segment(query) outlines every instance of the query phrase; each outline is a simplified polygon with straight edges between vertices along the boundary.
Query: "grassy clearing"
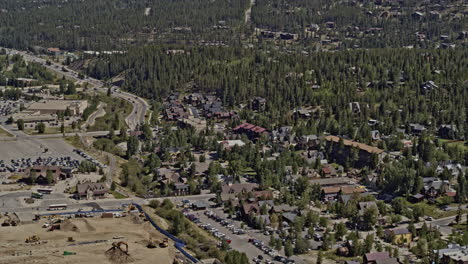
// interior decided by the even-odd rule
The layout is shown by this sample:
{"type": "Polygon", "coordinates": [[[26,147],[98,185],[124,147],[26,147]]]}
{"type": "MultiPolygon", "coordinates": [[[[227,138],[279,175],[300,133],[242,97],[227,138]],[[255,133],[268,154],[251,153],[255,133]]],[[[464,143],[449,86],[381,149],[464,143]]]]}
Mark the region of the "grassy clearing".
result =
{"type": "MultiPolygon", "coordinates": [[[[446,211],[440,210],[437,206],[437,205],[428,204],[427,202],[419,202],[421,203],[412,204],[408,204],[411,208],[417,205],[423,208],[424,215],[426,215],[434,218],[435,219],[443,218],[453,216],[457,214],[458,210],[452,210],[446,211]]],[[[466,208],[464,211],[463,209],[463,213],[467,213],[468,211],[466,208]]]]}
{"type": "Polygon", "coordinates": [[[114,197],[116,199],[123,199],[128,198],[128,197],[116,191],[110,191],[110,192],[114,197]]]}
{"type": "Polygon", "coordinates": [[[0,137],[13,137],[13,135],[1,127],[0,128],[0,137]]]}
{"type": "Polygon", "coordinates": [[[90,131],[107,131],[114,127],[114,128],[122,126],[127,127],[125,122],[125,118],[131,113],[132,109],[132,105],[125,100],[116,98],[112,98],[104,95],[99,95],[99,101],[106,103],[106,107],[104,109],[106,113],[105,115],[96,119],[94,125],[87,130],[90,131]]]}
{"type": "Polygon", "coordinates": [[[467,150],[468,152],[468,145],[465,145],[465,141],[459,140],[452,140],[442,139],[438,139],[444,144],[446,144],[450,146],[462,146],[466,152],[467,150]]]}
{"type": "Polygon", "coordinates": [[[248,175],[251,176],[256,176],[257,174],[252,168],[248,167],[243,169],[239,172],[242,174],[248,175]]]}
{"type": "Polygon", "coordinates": [[[335,254],[336,250],[330,250],[323,253],[323,258],[333,260],[337,262],[352,261],[356,261],[361,262],[362,258],[356,257],[347,257],[339,256],[335,254]]]}
{"type": "MultiPolygon", "coordinates": [[[[60,134],[62,133],[60,127],[46,127],[45,132],[41,135],[54,134],[60,134]]],[[[29,135],[40,135],[37,130],[33,129],[25,129],[23,132],[29,135]]],[[[65,133],[69,133],[76,132],[70,127],[65,127],[65,133]]]]}

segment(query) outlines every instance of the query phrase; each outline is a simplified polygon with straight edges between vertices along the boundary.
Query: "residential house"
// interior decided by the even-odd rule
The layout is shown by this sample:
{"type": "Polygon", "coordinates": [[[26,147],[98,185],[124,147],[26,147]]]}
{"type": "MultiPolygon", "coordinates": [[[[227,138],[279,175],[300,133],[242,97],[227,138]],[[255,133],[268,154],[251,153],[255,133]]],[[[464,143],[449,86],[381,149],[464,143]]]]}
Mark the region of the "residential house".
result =
{"type": "Polygon", "coordinates": [[[404,244],[409,245],[412,241],[412,233],[406,228],[396,228],[392,229],[389,229],[385,230],[385,233],[387,241],[393,244],[398,245],[404,244]]]}
{"type": "Polygon", "coordinates": [[[415,203],[422,202],[424,199],[424,195],[422,194],[414,194],[416,195],[412,195],[409,200],[411,201],[409,202],[415,203]]]}
{"type": "Polygon", "coordinates": [[[364,255],[364,264],[377,264],[375,263],[379,260],[389,259],[390,257],[390,256],[388,252],[371,252],[373,253],[368,253],[364,255]]]}
{"type": "Polygon", "coordinates": [[[442,264],[447,264],[451,263],[456,264],[466,264],[468,263],[467,259],[468,253],[468,246],[461,246],[458,244],[449,244],[448,243],[447,248],[436,250],[434,250],[434,255],[435,253],[438,257],[438,258],[442,264]]]}
{"type": "Polygon", "coordinates": [[[359,113],[361,112],[361,108],[359,102],[353,102],[349,103],[349,106],[352,113],[359,113]]]}
{"type": "Polygon", "coordinates": [[[365,189],[360,187],[356,185],[350,185],[348,186],[338,186],[326,187],[322,187],[322,192],[321,197],[322,195],[322,200],[327,201],[337,200],[338,199],[340,195],[346,195],[364,193],[365,189]]]}
{"type": "Polygon", "coordinates": [[[189,185],[184,183],[175,183],[174,185],[174,189],[173,194],[174,196],[178,196],[189,195],[190,193],[189,189],[189,185]]]}
{"type": "Polygon", "coordinates": [[[51,54],[55,56],[59,56],[63,54],[63,50],[62,52],[59,48],[55,48],[51,47],[52,48],[47,48],[47,52],[50,54],[51,54]]]}
{"type": "Polygon", "coordinates": [[[173,102],[165,104],[165,108],[164,115],[166,120],[169,121],[176,121],[189,118],[189,113],[179,101],[173,101],[173,102]]]}
{"type": "Polygon", "coordinates": [[[287,222],[289,225],[294,223],[295,220],[298,215],[296,213],[290,212],[285,212],[287,213],[283,213],[282,216],[283,221],[287,222]]]}
{"type": "Polygon", "coordinates": [[[372,207],[377,209],[377,213],[378,211],[378,207],[376,203],[377,202],[371,201],[367,202],[359,202],[358,207],[359,205],[359,215],[364,215],[365,211],[372,207]]]}
{"type": "Polygon", "coordinates": [[[222,264],[222,262],[215,258],[211,258],[209,259],[203,259],[201,260],[201,264],[222,264]]]}
{"type": "Polygon", "coordinates": [[[441,125],[438,130],[438,135],[440,138],[447,139],[456,139],[457,137],[457,129],[455,125],[441,125]]]}
{"type": "Polygon", "coordinates": [[[418,124],[410,123],[412,124],[409,124],[410,129],[410,133],[414,135],[420,135],[425,131],[427,130],[425,126],[418,124]]]}
{"type": "Polygon", "coordinates": [[[243,184],[226,184],[222,186],[222,190],[220,195],[223,202],[226,202],[230,200],[232,201],[236,201],[241,197],[246,197],[248,193],[252,193],[254,190],[258,188],[258,184],[250,183],[247,183],[243,184]]]}
{"type": "Polygon", "coordinates": [[[94,183],[89,182],[85,183],[77,184],[76,188],[77,190],[77,194],[79,199],[84,199],[88,200],[103,197],[107,194],[109,190],[107,186],[103,183],[94,183]]]}
{"type": "Polygon", "coordinates": [[[217,143],[221,145],[223,149],[230,149],[234,147],[235,146],[241,147],[247,145],[241,140],[224,140],[222,141],[217,141],[217,143]]]}
{"type": "Polygon", "coordinates": [[[252,203],[244,203],[242,206],[242,214],[245,216],[257,215],[260,214],[260,208],[258,202],[254,202],[252,203]]]}
{"type": "Polygon", "coordinates": [[[277,130],[272,131],[271,135],[271,139],[274,141],[277,141],[282,142],[287,141],[291,142],[293,141],[295,137],[295,133],[293,133],[293,127],[291,126],[284,126],[282,127],[281,127],[277,130]]]}
{"type": "Polygon", "coordinates": [[[252,109],[258,111],[265,111],[266,107],[267,100],[265,98],[259,97],[254,97],[252,100],[252,109]]]}
{"type": "Polygon", "coordinates": [[[321,185],[319,186],[323,187],[340,186],[346,185],[350,185],[355,183],[350,179],[345,177],[338,177],[336,178],[329,178],[313,179],[308,182],[312,185],[315,184],[321,185]]]}
{"type": "Polygon", "coordinates": [[[372,130],[371,132],[371,136],[372,140],[380,140],[381,138],[380,132],[377,130],[372,130]]]}
{"type": "Polygon", "coordinates": [[[304,135],[306,136],[301,136],[298,140],[298,148],[303,149],[307,149],[315,147],[320,145],[320,141],[318,136],[316,135],[304,135]]]}
{"type": "Polygon", "coordinates": [[[264,128],[247,123],[244,123],[232,129],[233,132],[239,134],[246,134],[249,139],[254,140],[259,138],[263,135],[269,136],[269,132],[264,128]]]}
{"type": "Polygon", "coordinates": [[[332,148],[332,154],[333,158],[337,160],[338,163],[344,164],[350,156],[353,156],[353,149],[357,149],[358,159],[355,163],[357,167],[364,167],[369,165],[373,160],[373,155],[376,155],[379,163],[381,161],[384,155],[384,150],[365,144],[357,142],[350,140],[343,139],[339,137],[330,135],[325,137],[329,148],[332,148]],[[341,139],[343,144],[344,149],[341,149],[340,144],[341,139]]]}
{"type": "Polygon", "coordinates": [[[400,264],[397,258],[389,258],[385,259],[382,259],[376,260],[376,264],[400,264]]]}
{"type": "Polygon", "coordinates": [[[456,264],[468,264],[468,249],[466,249],[464,250],[456,251],[452,252],[448,252],[444,253],[442,259],[442,263],[447,264],[451,263],[456,264]]]}
{"type": "Polygon", "coordinates": [[[321,175],[326,178],[335,177],[337,176],[337,170],[332,166],[328,164],[327,164],[322,168],[321,173],[321,175]]]}
{"type": "Polygon", "coordinates": [[[47,176],[48,174],[52,176],[52,182],[50,183],[55,183],[61,180],[72,177],[72,168],[56,166],[38,165],[26,169],[24,175],[23,180],[29,181],[33,174],[36,178],[35,182],[39,184],[48,184],[47,176]]]}
{"type": "Polygon", "coordinates": [[[444,194],[449,191],[450,187],[450,185],[448,181],[437,180],[430,180],[434,178],[423,178],[424,188],[424,193],[427,199],[433,199],[438,197],[444,194]]]}

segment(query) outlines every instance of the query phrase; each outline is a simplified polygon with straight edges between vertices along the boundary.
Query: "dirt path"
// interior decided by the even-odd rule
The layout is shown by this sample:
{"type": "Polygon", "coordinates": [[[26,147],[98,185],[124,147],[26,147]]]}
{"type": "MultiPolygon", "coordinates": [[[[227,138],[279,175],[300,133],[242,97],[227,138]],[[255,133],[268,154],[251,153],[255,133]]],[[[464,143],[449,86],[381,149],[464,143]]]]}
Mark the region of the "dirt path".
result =
{"type": "Polygon", "coordinates": [[[96,111],[91,114],[86,121],[86,122],[81,125],[81,129],[85,129],[94,125],[96,119],[105,115],[106,113],[104,109],[104,108],[106,105],[106,104],[101,102],[98,106],[96,111]]]}

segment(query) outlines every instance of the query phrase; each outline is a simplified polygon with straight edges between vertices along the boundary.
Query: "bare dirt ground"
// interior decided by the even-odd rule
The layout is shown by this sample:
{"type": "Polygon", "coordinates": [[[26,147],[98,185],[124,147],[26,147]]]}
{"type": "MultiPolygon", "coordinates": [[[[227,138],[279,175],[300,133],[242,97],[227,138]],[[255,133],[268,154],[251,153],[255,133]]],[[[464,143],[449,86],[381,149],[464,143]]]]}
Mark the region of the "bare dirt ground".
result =
{"type": "Polygon", "coordinates": [[[49,231],[41,227],[47,220],[42,220],[32,224],[21,225],[14,227],[0,227],[0,264],[12,264],[19,263],[23,264],[36,263],[97,263],[102,264],[145,263],[172,264],[174,259],[175,249],[172,243],[166,248],[159,247],[151,249],[146,247],[149,238],[161,241],[164,237],[151,226],[149,222],[144,222],[137,216],[129,216],[122,218],[77,218],[66,220],[61,224],[61,230],[49,231]],[[130,256],[122,258],[120,250],[116,252],[119,256],[112,261],[110,254],[105,252],[112,247],[112,242],[124,241],[128,243],[130,256]],[[27,236],[38,235],[41,243],[24,243],[27,236]],[[104,242],[92,243],[80,245],[81,242],[91,242],[98,240],[105,240],[104,242]],[[77,255],[64,256],[64,251],[73,252],[77,255]],[[72,237],[76,242],[68,242],[68,237],[72,237]],[[124,238],[112,239],[119,236],[124,238]],[[158,260],[155,262],[155,255],[158,260]]]}

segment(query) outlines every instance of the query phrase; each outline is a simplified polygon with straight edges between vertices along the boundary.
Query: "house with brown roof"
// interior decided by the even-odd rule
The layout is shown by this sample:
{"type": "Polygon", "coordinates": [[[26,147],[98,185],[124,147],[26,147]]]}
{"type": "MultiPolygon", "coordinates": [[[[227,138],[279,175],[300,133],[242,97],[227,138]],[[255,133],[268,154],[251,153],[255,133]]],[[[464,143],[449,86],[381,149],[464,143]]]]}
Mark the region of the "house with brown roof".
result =
{"type": "Polygon", "coordinates": [[[371,252],[373,253],[368,253],[364,255],[364,264],[376,264],[376,262],[382,260],[391,258],[388,252],[371,252]]]}
{"type": "Polygon", "coordinates": [[[322,187],[322,199],[325,201],[336,200],[338,199],[340,195],[347,195],[363,193],[365,192],[365,189],[359,186],[355,185],[351,185],[347,186],[336,186],[322,187]]]}
{"type": "Polygon", "coordinates": [[[249,139],[254,140],[259,138],[263,135],[264,135],[268,136],[269,134],[268,130],[262,127],[256,126],[248,123],[244,123],[232,129],[233,132],[237,134],[246,134],[249,139]]]}
{"type": "Polygon", "coordinates": [[[47,177],[49,173],[52,177],[52,183],[55,183],[61,180],[72,177],[72,168],[66,168],[58,166],[35,165],[35,166],[26,169],[23,178],[24,181],[30,181],[31,176],[34,174],[36,178],[35,182],[39,184],[48,184],[47,177]]]}
{"type": "Polygon", "coordinates": [[[341,164],[345,164],[349,157],[353,157],[356,150],[358,158],[356,161],[354,161],[355,166],[361,168],[369,165],[372,161],[374,155],[376,155],[379,163],[383,158],[384,154],[384,150],[362,143],[350,140],[345,139],[335,136],[329,135],[324,138],[327,142],[327,147],[332,149],[331,155],[337,162],[341,164]]]}
{"type": "Polygon", "coordinates": [[[258,184],[250,183],[245,183],[243,184],[226,184],[222,186],[222,193],[233,193],[235,194],[252,192],[253,190],[258,188],[258,184]]]}
{"type": "Polygon", "coordinates": [[[76,186],[77,190],[77,194],[79,199],[84,199],[88,200],[93,199],[100,197],[104,197],[108,192],[109,190],[105,184],[103,183],[93,183],[87,182],[89,183],[83,183],[79,184],[76,186]]]}
{"type": "Polygon", "coordinates": [[[404,244],[409,245],[412,241],[412,233],[406,228],[395,228],[393,229],[388,229],[384,232],[386,236],[387,241],[397,245],[404,244]]]}
{"type": "Polygon", "coordinates": [[[242,212],[244,216],[252,215],[252,214],[256,215],[260,213],[260,207],[257,201],[253,203],[244,203],[242,207],[242,212]]]}

